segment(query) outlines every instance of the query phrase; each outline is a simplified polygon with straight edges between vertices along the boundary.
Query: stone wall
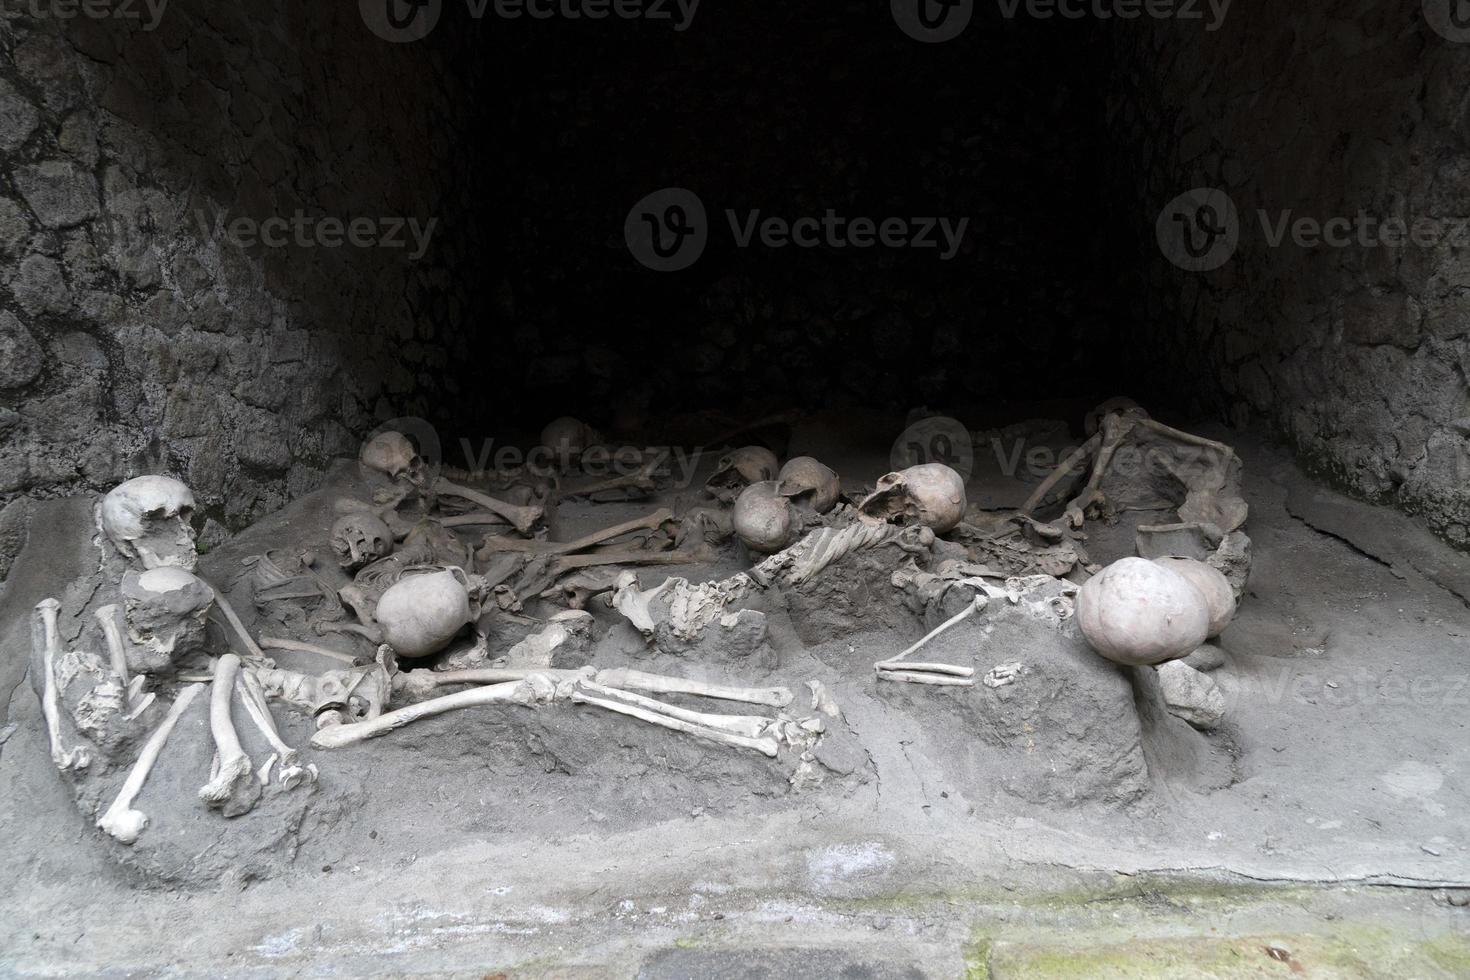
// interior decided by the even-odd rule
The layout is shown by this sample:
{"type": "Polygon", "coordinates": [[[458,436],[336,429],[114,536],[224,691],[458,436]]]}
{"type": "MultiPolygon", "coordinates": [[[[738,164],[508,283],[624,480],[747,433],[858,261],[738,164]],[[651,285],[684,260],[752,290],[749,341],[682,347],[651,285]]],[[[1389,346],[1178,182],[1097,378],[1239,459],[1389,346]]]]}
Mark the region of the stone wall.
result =
{"type": "Polygon", "coordinates": [[[1238,423],[1264,419],[1291,441],[1305,460],[1333,481],[1367,498],[1396,503],[1460,546],[1470,542],[1470,230],[1435,245],[1364,243],[1355,224],[1348,247],[1271,245],[1260,212],[1273,227],[1290,208],[1291,220],[1397,216],[1407,222],[1470,216],[1470,43],[1454,43],[1430,28],[1419,5],[1342,2],[1295,5],[1266,0],[1236,0],[1221,31],[1208,34],[1198,22],[1139,22],[1116,33],[1121,68],[1110,111],[1119,159],[1116,192],[1137,201],[1135,237],[1148,275],[1138,311],[1170,386],[1194,398],[1195,408],[1238,423]],[[1168,200],[1195,187],[1223,188],[1238,208],[1240,240],[1235,256],[1214,272],[1186,272],[1165,261],[1155,242],[1154,221],[1168,200]]]}
{"type": "Polygon", "coordinates": [[[436,242],[415,262],[409,248],[352,245],[267,247],[228,231],[235,218],[432,218],[442,213],[456,94],[431,46],[387,44],[365,30],[355,5],[212,1],[170,4],[150,30],[144,3],[138,20],[11,16],[0,23],[0,580],[20,547],[31,500],[105,488],[141,472],[173,472],[191,484],[200,500],[206,545],[312,486],[332,456],[350,452],[373,419],[420,411],[452,349],[435,332],[450,319],[451,281],[436,242]]]}

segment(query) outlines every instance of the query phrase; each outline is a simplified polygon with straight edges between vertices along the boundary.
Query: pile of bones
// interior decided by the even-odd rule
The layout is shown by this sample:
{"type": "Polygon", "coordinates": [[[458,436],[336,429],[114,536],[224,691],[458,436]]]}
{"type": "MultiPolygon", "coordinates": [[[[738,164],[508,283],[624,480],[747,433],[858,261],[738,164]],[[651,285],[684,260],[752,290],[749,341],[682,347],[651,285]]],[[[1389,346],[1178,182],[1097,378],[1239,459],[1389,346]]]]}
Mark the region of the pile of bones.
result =
{"type": "MultiPolygon", "coordinates": [[[[954,614],[908,649],[874,665],[874,682],[966,687],[975,684],[975,668],[915,659],[929,640],[998,602],[1036,604],[1059,622],[1072,619],[1098,654],[1122,665],[1157,667],[1172,711],[1201,728],[1218,724],[1224,701],[1206,675],[1185,663],[1230,622],[1250,568],[1239,462],[1231,447],[1161,425],[1132,402],[1117,398],[1088,416],[1089,439],[1048,477],[1019,511],[992,514],[967,507],[965,480],[941,462],[885,474],[866,492],[845,494],[837,473],[810,456],[781,461],[765,447],[749,446],[725,454],[696,498],[567,542],[548,541],[544,522],[550,509],[570,498],[637,500],[659,488],[653,470],[576,485],[576,460],[598,437],[578,420],[558,419],[541,437],[568,471],[495,471],[478,490],[426,466],[404,434],[384,431],[364,446],[359,462],[376,483],[371,501],[341,499],[329,544],[334,563],[307,551],[260,554],[246,570],[256,606],[332,642],[252,635],[222,592],[198,576],[192,492],[171,476],[141,476],[112,489],[95,508],[104,582],[74,645],[62,644],[55,598],[35,607],[33,660],[54,764],[74,778],[128,768],[116,797],[97,802],[96,826],[124,844],[135,843],[150,821],[139,797],[181,714],[207,691],[214,764],[199,775],[201,804],[230,818],[250,811],[264,792],[289,792],[321,774],[278,734],[274,711],[303,712],[313,720],[315,750],[338,750],[438,714],[486,705],[538,707],[556,703],[621,714],[678,735],[797,762],[793,785],[837,708],[820,680],[806,681],[811,713],[800,715],[789,687],[758,688],[592,665],[565,666],[567,651],[585,650],[594,624],[587,603],[606,602],[660,649],[687,649],[708,632],[739,627],[746,601],[767,590],[800,588],[856,552],[890,555],[891,584],[954,614]],[[1137,528],[1137,556],[1098,567],[1085,551],[1087,521],[1115,521],[1124,509],[1177,510],[1177,522],[1137,528]],[[643,590],[633,567],[703,562],[737,541],[753,563],[744,573],[698,584],[676,576],[643,590]],[[494,658],[480,624],[498,615],[542,627],[494,658]],[[280,669],[266,652],[273,648],[317,655],[334,668],[314,674],[280,669]],[[237,706],[275,752],[257,764],[241,747],[237,706]],[[1112,464],[1124,447],[1145,452],[1153,463],[1145,472],[1119,472],[1112,464]],[[214,616],[233,650],[211,649],[205,621],[214,616]],[[667,695],[697,696],[717,706],[698,711],[668,703],[667,695]],[[531,603],[560,610],[541,622],[521,615],[531,603]],[[342,651],[341,645],[369,646],[370,655],[342,651]]],[[[1025,665],[1003,662],[980,679],[990,687],[1012,683],[1025,665]]]]}

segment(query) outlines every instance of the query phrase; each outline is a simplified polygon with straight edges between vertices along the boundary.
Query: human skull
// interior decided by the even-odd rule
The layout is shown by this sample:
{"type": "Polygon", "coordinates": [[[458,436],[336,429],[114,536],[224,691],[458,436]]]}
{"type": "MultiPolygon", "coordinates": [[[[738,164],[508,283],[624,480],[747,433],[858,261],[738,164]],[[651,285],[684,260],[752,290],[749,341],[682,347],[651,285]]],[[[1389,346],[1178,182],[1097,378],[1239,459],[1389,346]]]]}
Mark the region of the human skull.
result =
{"type": "Polygon", "coordinates": [[[404,479],[415,486],[423,486],[426,478],[425,463],[407,436],[399,432],[390,430],[377,434],[364,445],[360,454],[360,463],[395,480],[404,479]]]}
{"type": "Polygon", "coordinates": [[[754,483],[744,489],[736,500],[733,509],[733,525],[736,534],[751,552],[763,554],[775,553],[791,545],[799,534],[803,521],[776,481],[767,480],[754,483]]]}
{"type": "Polygon", "coordinates": [[[1237,610],[1237,602],[1229,581],[1222,572],[1205,562],[1185,557],[1163,557],[1153,559],[1154,563],[1180,574],[1203,595],[1206,601],[1209,614],[1209,628],[1208,637],[1216,637],[1231,623],[1237,610]]]}
{"type": "Polygon", "coordinates": [[[1101,429],[1103,420],[1110,414],[1127,414],[1140,418],[1149,418],[1148,413],[1133,399],[1121,395],[1104,401],[1089,411],[1084,418],[1084,431],[1089,438],[1101,429]]]}
{"type": "Polygon", "coordinates": [[[356,512],[344,515],[334,523],[331,533],[330,544],[342,568],[353,571],[392,553],[395,538],[386,523],[376,515],[368,512],[356,512]]]}
{"type": "Polygon", "coordinates": [[[836,472],[812,457],[803,456],[791,459],[781,469],[778,477],[781,494],[791,500],[795,506],[821,514],[829,512],[836,504],[840,490],[839,478],[836,472]]]}
{"type": "Polygon", "coordinates": [[[563,469],[577,462],[586,450],[602,441],[601,435],[592,427],[574,417],[561,417],[552,421],[543,429],[540,437],[542,446],[551,451],[556,468],[563,469]]]}
{"type": "Polygon", "coordinates": [[[736,450],[722,457],[716,464],[715,470],[705,485],[708,493],[725,503],[731,503],[746,487],[758,482],[775,480],[780,466],[778,459],[772,451],[760,446],[748,446],[736,450]]]}
{"type": "Polygon", "coordinates": [[[472,600],[468,578],[463,570],[457,567],[427,567],[411,570],[384,592],[373,614],[381,629],[383,639],[400,658],[419,658],[429,656],[442,650],[463,627],[479,618],[478,603],[472,600]]]}
{"type": "Polygon", "coordinates": [[[131,643],[126,651],[127,666],[133,674],[155,674],[169,671],[186,656],[204,648],[206,618],[215,601],[214,589],[190,572],[177,567],[160,567],[139,573],[130,571],[123,578],[121,590],[124,601],[124,616],[131,643]]]}
{"type": "Polygon", "coordinates": [[[195,500],[189,488],[179,480],[167,476],[150,475],[135,478],[117,486],[105,496],[99,508],[98,518],[102,531],[124,557],[139,563],[146,569],[170,566],[193,571],[198,561],[194,530],[190,523],[195,507],[195,500]]]}
{"type": "Polygon", "coordinates": [[[1125,558],[1115,562],[1087,581],[1079,590],[1075,605],[1076,620],[1088,642],[1104,657],[1116,663],[1129,666],[1156,665],[1187,656],[1206,641],[1209,625],[1209,610],[1206,597],[1183,576],[1169,568],[1141,558],[1125,558]]]}
{"type": "Polygon", "coordinates": [[[940,534],[953,529],[963,518],[967,505],[964,479],[952,467],[939,463],[929,463],[913,466],[901,471],[888,473],[878,480],[875,491],[860,503],[859,512],[866,520],[896,524],[902,526],[923,525],[940,534]]]}

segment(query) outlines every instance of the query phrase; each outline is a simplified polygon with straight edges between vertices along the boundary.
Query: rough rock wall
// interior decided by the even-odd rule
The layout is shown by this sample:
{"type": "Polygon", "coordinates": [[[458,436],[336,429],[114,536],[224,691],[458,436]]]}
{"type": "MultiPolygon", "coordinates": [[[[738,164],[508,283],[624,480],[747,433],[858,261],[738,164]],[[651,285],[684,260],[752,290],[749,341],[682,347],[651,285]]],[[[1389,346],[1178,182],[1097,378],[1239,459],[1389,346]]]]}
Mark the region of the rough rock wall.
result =
{"type": "Polygon", "coordinates": [[[386,227],[379,223],[374,245],[300,246],[294,228],[285,247],[267,247],[229,228],[235,219],[430,218],[440,213],[454,96],[430,47],[387,44],[365,30],[355,5],[210,2],[169,4],[151,29],[145,4],[126,4],[140,19],[61,17],[36,4],[0,21],[0,489],[0,580],[17,554],[32,499],[100,489],[142,472],[173,471],[193,485],[205,516],[206,544],[314,485],[329,457],[348,451],[373,418],[415,411],[451,351],[434,339],[433,314],[446,317],[448,277],[434,247],[412,262],[413,247],[386,247],[386,227]]]}
{"type": "Polygon", "coordinates": [[[1357,216],[1435,221],[1470,215],[1470,43],[1455,43],[1430,27],[1420,4],[1329,3],[1288,6],[1268,0],[1237,0],[1221,30],[1208,34],[1198,22],[1143,21],[1117,33],[1122,71],[1109,113],[1122,155],[1121,183],[1140,202],[1135,216],[1147,274],[1141,316],[1175,388],[1194,393],[1197,407],[1237,422],[1266,419],[1320,472],[1362,496],[1401,505],[1459,546],[1470,545],[1470,229],[1446,222],[1433,244],[1395,243],[1395,227],[1360,234],[1357,216]],[[1155,243],[1155,219],[1174,196],[1199,186],[1226,190],[1239,212],[1239,246],[1231,259],[1214,272],[1186,272],[1165,261],[1155,243]],[[1298,245],[1290,229],[1278,247],[1270,241],[1287,209],[1291,220],[1353,218],[1352,232],[1330,228],[1337,245],[1298,245]]]}

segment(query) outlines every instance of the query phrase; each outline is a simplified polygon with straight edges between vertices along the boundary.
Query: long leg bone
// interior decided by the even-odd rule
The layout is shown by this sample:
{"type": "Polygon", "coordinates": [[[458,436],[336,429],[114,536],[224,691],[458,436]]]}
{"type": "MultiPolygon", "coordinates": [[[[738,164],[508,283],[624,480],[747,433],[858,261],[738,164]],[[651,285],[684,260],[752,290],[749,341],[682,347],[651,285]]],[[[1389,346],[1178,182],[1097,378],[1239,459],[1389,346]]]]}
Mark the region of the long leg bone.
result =
{"type": "Polygon", "coordinates": [[[329,649],[318,645],[290,639],[261,636],[260,645],[265,648],[287,650],[312,653],[350,665],[356,665],[357,659],[352,655],[329,649]]]}
{"type": "Polygon", "coordinates": [[[526,552],[546,556],[561,555],[581,551],[625,534],[640,530],[655,530],[674,518],[671,510],[664,508],[643,517],[630,520],[585,535],[573,541],[556,543],[552,542],[527,541],[501,536],[488,537],[476,556],[484,561],[495,552],[504,551],[526,552]]]}
{"type": "Polygon", "coordinates": [[[95,824],[123,844],[133,844],[148,824],[148,815],[132,807],[178,720],[188,708],[205,685],[195,683],[182,689],[163,720],[149,737],[114,801],[95,824]]]}
{"type": "Polygon", "coordinates": [[[263,690],[253,672],[247,670],[237,672],[242,700],[249,714],[264,738],[268,741],[278,757],[281,765],[279,781],[285,789],[293,789],[309,778],[309,772],[300,766],[297,752],[283,741],[276,726],[263,690]]]}
{"type": "Polygon", "coordinates": [[[252,808],[262,792],[259,782],[254,778],[250,761],[241,746],[231,718],[231,704],[241,659],[233,654],[226,654],[216,663],[211,693],[210,720],[212,733],[219,759],[218,770],[213,777],[199,792],[200,797],[209,807],[220,809],[226,817],[240,816],[252,808]]]}
{"type": "Polygon", "coordinates": [[[129,719],[137,717],[157,698],[152,692],[145,697],[140,694],[145,678],[141,676],[130,678],[123,639],[117,622],[118,610],[116,605],[110,604],[99,608],[94,614],[103,632],[109,650],[113,674],[123,690],[129,719]]]}
{"type": "Polygon", "coordinates": [[[742,688],[622,669],[600,670],[595,679],[598,684],[625,690],[639,690],[657,694],[686,693],[715,699],[765,705],[781,708],[790,704],[793,699],[792,691],[783,687],[766,689],[742,688]]]}
{"type": "Polygon", "coordinates": [[[463,487],[441,478],[434,485],[435,492],[441,495],[453,496],[468,500],[484,509],[505,519],[521,534],[529,534],[534,526],[544,517],[544,508],[537,506],[519,506],[510,504],[469,488],[463,487]]]}
{"type": "Polygon", "coordinates": [[[58,625],[59,603],[55,598],[45,598],[35,607],[41,621],[36,641],[43,645],[44,690],[42,700],[43,713],[47,725],[53,763],[62,771],[85,769],[91,762],[90,751],[83,745],[69,751],[63,747],[60,725],[60,695],[55,672],[55,662],[62,652],[58,625]]]}
{"type": "Polygon", "coordinates": [[[740,735],[683,720],[660,711],[652,711],[635,705],[590,694],[580,688],[574,688],[571,694],[571,700],[623,714],[666,728],[735,747],[752,749],[772,758],[777,756],[779,749],[779,741],[773,734],[757,738],[740,735]]]}
{"type": "Polygon", "coordinates": [[[771,724],[773,719],[759,716],[710,714],[682,708],[653,699],[586,680],[578,682],[578,690],[587,691],[604,698],[618,701],[694,724],[750,738],[758,738],[771,724]]]}
{"type": "Polygon", "coordinates": [[[874,666],[878,679],[945,686],[973,686],[974,669],[935,663],[907,663],[906,658],[940,635],[982,610],[989,602],[983,593],[976,595],[975,599],[967,608],[936,628],[905,650],[889,660],[876,662],[874,666]]]}
{"type": "Polygon", "coordinates": [[[599,493],[616,489],[631,488],[647,492],[657,489],[654,473],[663,460],[655,458],[634,473],[605,479],[585,486],[572,488],[563,488],[557,499],[569,499],[575,497],[589,497],[599,493]]]}
{"type": "Polygon", "coordinates": [[[543,687],[537,686],[532,678],[522,681],[491,685],[432,699],[384,713],[373,719],[355,723],[330,726],[319,730],[312,736],[312,746],[321,749],[333,749],[355,744],[388,733],[420,719],[463,708],[500,703],[529,704],[549,697],[550,679],[546,680],[543,687]]]}

